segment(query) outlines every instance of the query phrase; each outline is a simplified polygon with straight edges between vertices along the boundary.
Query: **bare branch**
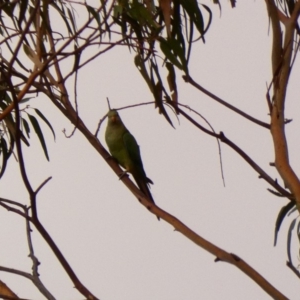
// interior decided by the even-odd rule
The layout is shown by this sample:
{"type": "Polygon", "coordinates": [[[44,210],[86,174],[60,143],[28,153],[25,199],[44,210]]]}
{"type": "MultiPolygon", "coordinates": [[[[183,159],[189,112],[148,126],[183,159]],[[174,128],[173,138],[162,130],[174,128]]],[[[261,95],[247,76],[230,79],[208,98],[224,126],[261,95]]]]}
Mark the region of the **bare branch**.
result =
{"type": "MultiPolygon", "coordinates": [[[[221,260],[231,263],[241,270],[258,284],[263,289],[270,295],[277,299],[289,299],[283,295],[257,272],[241,259],[236,259],[236,256],[231,255],[199,236],[176,218],[149,201],[145,196],[127,176],[123,176],[121,179],[126,186],[140,202],[142,204],[153,214],[163,219],[174,227],[178,231],[195,243],[221,260]]],[[[100,142],[86,127],[79,117],[78,128],[80,130],[90,143],[106,161],[117,175],[121,173],[122,171],[116,161],[112,159],[100,142]]],[[[262,175],[262,177],[278,190],[282,191],[283,195],[288,193],[277,184],[257,165],[241,150],[227,139],[222,133],[218,135],[206,129],[199,125],[201,129],[209,134],[218,138],[232,147],[255,169],[262,175]]],[[[74,124],[77,122],[76,116],[76,112],[70,108],[69,109],[68,119],[74,124]]],[[[185,117],[188,116],[179,108],[178,108],[185,117]]],[[[191,117],[187,118],[191,121],[191,117]]]]}
{"type": "Polygon", "coordinates": [[[220,98],[207,90],[197,83],[188,75],[184,75],[183,78],[185,81],[189,83],[202,92],[214,100],[228,108],[240,115],[256,124],[268,129],[270,128],[270,125],[257,119],[256,119],[242,111],[230,104],[220,98]]]}
{"type": "Polygon", "coordinates": [[[49,177],[40,184],[42,185],[39,186],[35,192],[36,196],[40,190],[52,179],[52,176],[51,176],[49,177]]]}
{"type": "MultiPolygon", "coordinates": [[[[1,198],[0,199],[0,206],[1,206],[8,210],[9,211],[11,211],[25,218],[26,219],[30,219],[31,221],[31,218],[29,216],[18,209],[14,208],[9,205],[8,205],[4,203],[9,203],[15,205],[17,204],[11,203],[15,201],[13,201],[1,198]]],[[[23,209],[23,206],[22,207],[23,209]]]]}
{"type": "MultiPolygon", "coordinates": [[[[175,228],[175,230],[182,234],[197,245],[213,255],[217,257],[215,261],[223,261],[231,264],[235,266],[255,282],[268,294],[274,299],[283,300],[287,300],[289,299],[285,296],[273,286],[261,275],[243,260],[236,255],[228,252],[216,246],[210,242],[203,238],[188,227],[178,219],[172,215],[161,209],[146,198],[138,189],[135,193],[135,195],[138,199],[150,212],[164,220],[175,228]]],[[[126,176],[124,176],[124,181],[131,180],[126,176]]]]}
{"type": "MultiPolygon", "coordinates": [[[[29,255],[32,261],[32,275],[30,279],[31,279],[33,283],[38,289],[45,298],[49,300],[55,300],[55,298],[45,286],[40,279],[38,271],[38,267],[40,263],[37,257],[35,256],[34,251],[33,245],[31,237],[31,233],[32,231],[30,227],[30,223],[27,219],[26,222],[26,227],[27,239],[29,250],[29,255]]],[[[27,214],[28,214],[28,209],[26,210],[27,214]]]]}
{"type": "MultiPolygon", "coordinates": [[[[32,217],[31,221],[47,243],[50,247],[77,289],[90,300],[94,300],[98,299],[82,284],[69,264],[53,240],[44,227],[43,227],[38,218],[36,203],[36,194],[33,190],[28,179],[25,167],[21,145],[20,140],[20,136],[16,135],[16,143],[20,169],[23,181],[30,197],[31,207],[32,213],[32,217]]],[[[15,94],[13,88],[11,81],[7,77],[7,82],[11,92],[13,96],[13,102],[15,107],[16,121],[16,127],[18,133],[19,125],[19,112],[18,99],[15,94]]]]}
{"type": "MultiPolygon", "coordinates": [[[[279,192],[284,195],[289,199],[294,202],[294,199],[292,195],[278,184],[276,180],[274,180],[257,164],[240,148],[226,137],[222,131],[219,135],[207,129],[198,123],[192,118],[182,110],[179,107],[178,110],[185,118],[202,131],[209,135],[217,138],[221,140],[221,141],[229,146],[241,156],[254,170],[258,172],[259,175],[279,192]]],[[[169,102],[169,104],[173,106],[173,102],[169,102]]]]}

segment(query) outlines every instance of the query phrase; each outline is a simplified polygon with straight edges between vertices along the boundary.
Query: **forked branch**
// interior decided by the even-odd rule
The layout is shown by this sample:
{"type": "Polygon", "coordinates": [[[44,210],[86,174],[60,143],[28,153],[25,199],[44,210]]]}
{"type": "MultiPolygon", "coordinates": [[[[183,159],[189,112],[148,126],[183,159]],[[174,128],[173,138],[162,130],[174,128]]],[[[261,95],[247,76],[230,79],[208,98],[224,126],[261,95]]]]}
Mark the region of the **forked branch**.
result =
{"type": "Polygon", "coordinates": [[[267,7],[270,18],[272,22],[273,37],[272,58],[272,62],[274,75],[273,94],[271,112],[271,132],[274,144],[275,160],[275,165],[279,173],[285,184],[289,189],[295,198],[298,210],[300,211],[300,182],[298,177],[289,163],[289,154],[285,131],[285,104],[287,87],[291,70],[291,63],[294,40],[295,30],[300,11],[300,0],[296,3],[290,19],[287,15],[284,24],[285,28],[283,49],[281,43],[281,34],[279,14],[278,15],[279,10],[273,0],[266,0],[267,7]]]}

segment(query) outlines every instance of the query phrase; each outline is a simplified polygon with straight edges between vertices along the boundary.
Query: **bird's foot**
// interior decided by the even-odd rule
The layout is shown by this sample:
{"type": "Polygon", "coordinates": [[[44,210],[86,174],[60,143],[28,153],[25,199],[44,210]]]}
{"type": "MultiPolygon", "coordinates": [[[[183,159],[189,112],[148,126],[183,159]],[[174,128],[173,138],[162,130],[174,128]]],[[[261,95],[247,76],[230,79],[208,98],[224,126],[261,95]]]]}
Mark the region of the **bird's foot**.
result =
{"type": "Polygon", "coordinates": [[[116,162],[117,163],[118,163],[116,159],[112,156],[108,154],[105,158],[105,160],[108,160],[106,161],[111,160],[112,160],[116,162]]]}
{"type": "Polygon", "coordinates": [[[127,176],[129,176],[127,172],[128,171],[124,171],[120,174],[119,175],[119,180],[120,180],[125,176],[129,177],[127,176]]]}

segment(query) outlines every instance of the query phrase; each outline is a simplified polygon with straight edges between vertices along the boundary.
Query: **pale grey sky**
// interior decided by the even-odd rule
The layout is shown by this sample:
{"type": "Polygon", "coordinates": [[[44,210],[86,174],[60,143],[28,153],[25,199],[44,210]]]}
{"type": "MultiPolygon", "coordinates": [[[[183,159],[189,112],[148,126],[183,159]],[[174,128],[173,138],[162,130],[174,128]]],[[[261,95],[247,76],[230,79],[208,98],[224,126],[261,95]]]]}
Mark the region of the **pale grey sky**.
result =
{"type": "MultiPolygon", "coordinates": [[[[36,187],[48,176],[54,177],[39,194],[38,209],[41,220],[83,283],[102,300],[157,300],[240,299],[271,299],[263,290],[232,265],[213,262],[215,258],[188,240],[163,221],[158,222],[131,194],[79,132],[67,140],[61,130],[65,128],[69,134],[74,128],[44,97],[33,100],[32,106],[39,107],[53,124],[58,139],[54,142],[47,130],[50,164],[45,160],[37,139],[25,153],[30,182],[36,187]]],[[[140,145],[146,173],[155,183],[151,190],[157,205],[174,215],[203,237],[220,247],[241,257],[290,299],[299,299],[299,281],[286,266],[286,235],[289,222],[285,221],[279,234],[278,247],[272,247],[275,222],[279,210],[287,201],[273,196],[266,190],[269,186],[235,153],[225,145],[221,145],[226,188],[223,187],[216,140],[197,130],[180,117],[180,125],[170,111],[175,130],[150,105],[121,111],[121,117],[140,145]]],[[[206,44],[199,42],[195,44],[189,69],[193,78],[215,94],[265,122],[269,122],[266,98],[266,85],[271,79],[269,24],[264,1],[238,1],[236,9],[231,9],[228,1],[223,1],[221,18],[217,7],[206,1],[214,11],[212,26],[206,37],[206,44]]],[[[106,96],[110,99],[112,107],[118,107],[152,100],[151,94],[136,68],[126,47],[119,47],[98,58],[80,72],[78,87],[79,113],[90,129],[95,132],[99,120],[107,111],[106,96]]],[[[271,175],[278,176],[269,164],[274,158],[271,136],[268,131],[244,120],[183,82],[181,73],[177,72],[180,102],[191,106],[208,119],[217,132],[222,131],[245,151],[271,175]]],[[[0,248],[1,265],[30,272],[31,266],[25,238],[24,221],[17,216],[0,209],[2,244],[0,248]]],[[[41,263],[40,269],[41,279],[57,299],[71,300],[84,298],[75,289],[46,244],[34,229],[35,252],[41,263]]],[[[300,170],[298,137],[299,127],[299,64],[296,63],[292,76],[287,104],[287,117],[294,119],[287,129],[290,148],[290,158],[296,172],[300,170]]],[[[11,160],[4,178],[0,182],[2,196],[28,204],[28,197],[20,179],[17,164],[11,160]]],[[[21,297],[39,300],[43,298],[28,280],[1,272],[1,278],[21,297]]],[[[104,143],[105,121],[99,133],[99,139],[104,143]]],[[[295,244],[295,258],[298,249],[295,244]]]]}

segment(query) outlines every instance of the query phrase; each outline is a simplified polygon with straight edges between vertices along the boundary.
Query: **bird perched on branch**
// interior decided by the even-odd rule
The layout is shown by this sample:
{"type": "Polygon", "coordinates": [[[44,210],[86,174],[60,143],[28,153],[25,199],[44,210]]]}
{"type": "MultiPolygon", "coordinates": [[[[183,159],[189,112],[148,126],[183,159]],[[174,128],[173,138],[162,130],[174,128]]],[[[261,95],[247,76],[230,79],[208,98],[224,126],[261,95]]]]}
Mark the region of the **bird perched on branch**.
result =
{"type": "Polygon", "coordinates": [[[116,110],[113,109],[108,111],[108,121],[106,130],[105,135],[105,139],[110,152],[112,156],[125,170],[125,172],[128,172],[132,174],[135,181],[140,190],[145,194],[149,201],[154,202],[152,195],[149,189],[149,185],[154,183],[146,175],[143,165],[140,153],[139,146],[136,141],[134,137],[125,126],[116,110]]]}

